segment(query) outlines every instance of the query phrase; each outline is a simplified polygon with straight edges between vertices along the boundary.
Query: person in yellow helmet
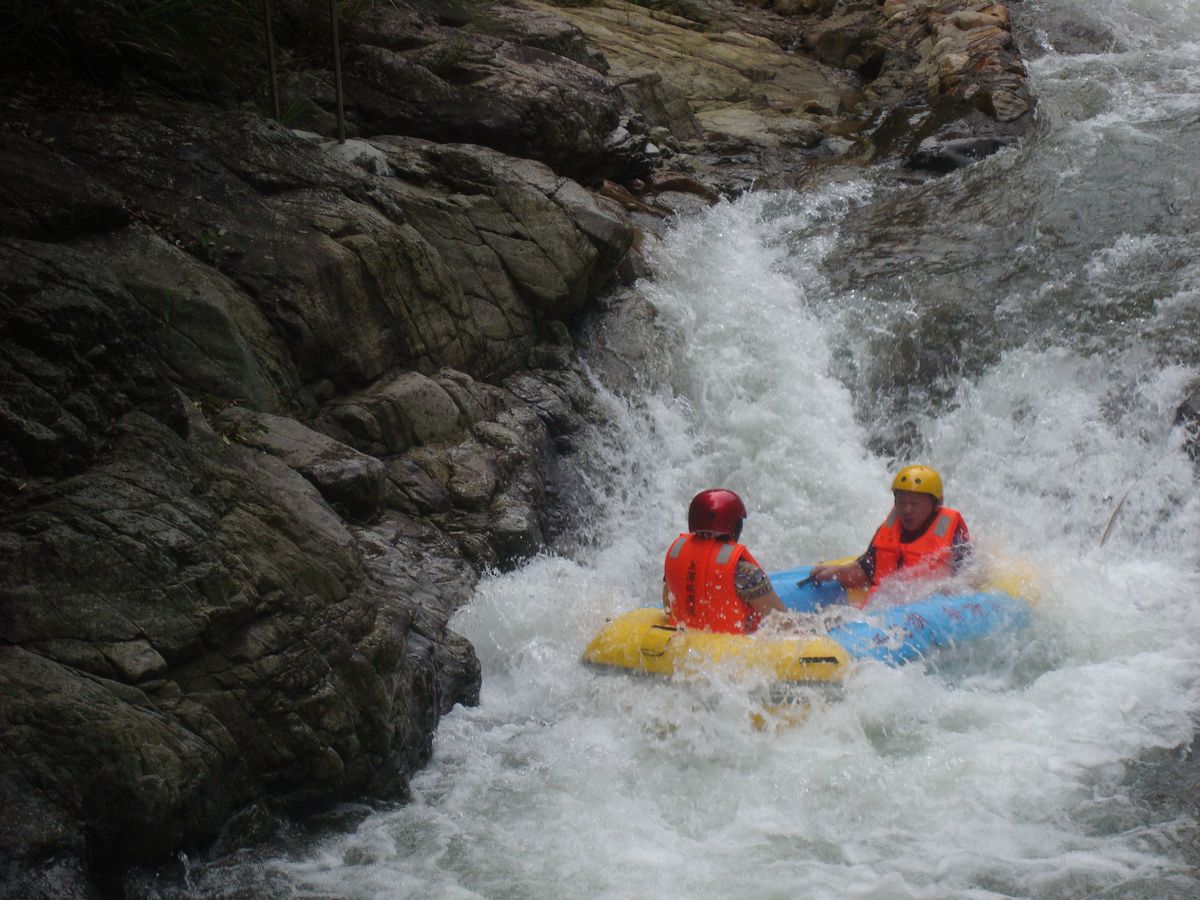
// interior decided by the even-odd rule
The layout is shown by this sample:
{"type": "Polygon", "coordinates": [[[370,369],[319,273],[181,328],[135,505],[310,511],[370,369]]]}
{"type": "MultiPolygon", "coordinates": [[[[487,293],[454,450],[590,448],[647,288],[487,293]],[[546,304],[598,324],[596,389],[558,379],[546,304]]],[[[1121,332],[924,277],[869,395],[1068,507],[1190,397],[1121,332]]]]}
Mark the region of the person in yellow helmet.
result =
{"type": "Polygon", "coordinates": [[[877,530],[867,551],[855,561],[841,565],[818,565],[811,570],[810,577],[817,583],[835,580],[847,589],[868,588],[872,594],[887,580],[898,576],[935,578],[951,575],[970,557],[969,531],[961,513],[943,505],[942,477],[933,469],[922,465],[909,465],[899,471],[892,482],[894,504],[891,513],[877,530]]]}

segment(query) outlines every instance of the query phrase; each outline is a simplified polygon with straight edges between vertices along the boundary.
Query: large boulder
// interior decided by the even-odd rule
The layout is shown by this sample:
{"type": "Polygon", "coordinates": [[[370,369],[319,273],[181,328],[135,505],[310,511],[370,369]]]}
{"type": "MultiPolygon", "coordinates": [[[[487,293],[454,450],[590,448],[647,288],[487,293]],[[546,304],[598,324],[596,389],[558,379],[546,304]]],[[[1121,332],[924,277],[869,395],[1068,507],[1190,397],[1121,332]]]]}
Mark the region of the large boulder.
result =
{"type": "Polygon", "coordinates": [[[605,177],[627,178],[644,174],[649,165],[637,146],[612,139],[621,121],[621,93],[603,74],[604,59],[586,49],[580,31],[549,11],[502,7],[497,12],[479,11],[478,28],[469,20],[452,28],[379,3],[355,24],[346,53],[346,105],[361,135],[403,134],[446,143],[474,143],[543,162],[563,174],[596,184],[605,177]]]}
{"type": "Polygon", "coordinates": [[[128,327],[136,317],[134,302],[113,276],[96,269],[92,257],[54,244],[0,239],[0,335],[6,350],[0,357],[0,494],[14,496],[35,484],[84,472],[105,450],[105,434],[123,415],[139,410],[184,433],[187,422],[180,399],[160,366],[149,356],[145,342],[128,327]]]}
{"type": "Polygon", "coordinates": [[[72,247],[88,253],[118,280],[151,321],[151,333],[173,382],[193,397],[243,401],[256,408],[276,412],[285,411],[294,388],[301,380],[288,353],[257,305],[231,278],[175,245],[144,224],[97,234],[76,242],[72,247]]]}
{"type": "Polygon", "coordinates": [[[372,142],[384,152],[397,177],[387,185],[408,218],[437,250],[442,261],[458,274],[468,304],[490,341],[508,347],[514,341],[527,350],[541,320],[568,320],[580,312],[586,300],[613,277],[634,239],[633,230],[615,205],[595,196],[541,164],[479,148],[397,138],[378,138],[372,142]]]}
{"type": "MultiPolygon", "coordinates": [[[[256,116],[147,101],[140,108],[37,115],[29,123],[48,138],[13,151],[19,165],[36,158],[39,171],[59,163],[77,168],[104,185],[106,201],[135,211],[137,228],[121,228],[124,219],[101,219],[78,248],[89,252],[135,296],[142,311],[160,323],[155,334],[174,376],[191,393],[279,412],[294,404],[310,410],[339,392],[360,388],[399,368],[432,372],[445,366],[479,377],[501,378],[522,367],[546,320],[570,318],[616,272],[634,236],[620,212],[544,166],[482,148],[396,138],[340,146],[295,133],[256,116]]],[[[24,213],[12,212],[11,235],[51,235],[24,213]]],[[[82,179],[81,192],[95,195],[93,180],[82,179]]]]}
{"type": "Polygon", "coordinates": [[[236,406],[227,408],[216,416],[214,424],[225,437],[276,456],[312,483],[326,501],[346,519],[363,522],[376,519],[382,512],[386,495],[385,467],[378,459],[359,452],[290,418],[236,406]]]}

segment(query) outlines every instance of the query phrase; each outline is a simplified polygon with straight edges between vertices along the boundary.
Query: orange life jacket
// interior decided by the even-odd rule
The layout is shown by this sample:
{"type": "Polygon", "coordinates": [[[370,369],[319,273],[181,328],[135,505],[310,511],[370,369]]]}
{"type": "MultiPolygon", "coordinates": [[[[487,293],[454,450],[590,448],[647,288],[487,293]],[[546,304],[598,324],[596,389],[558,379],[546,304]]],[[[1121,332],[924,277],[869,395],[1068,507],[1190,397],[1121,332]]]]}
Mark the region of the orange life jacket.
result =
{"type": "Polygon", "coordinates": [[[664,564],[664,575],[668,591],[672,594],[670,619],[673,623],[693,629],[737,634],[754,632],[762,618],[736,594],[735,575],[737,564],[741,559],[759,565],[745,546],[734,542],[685,533],[676,538],[667,552],[664,564]]]}
{"type": "Polygon", "coordinates": [[[907,574],[928,577],[943,577],[953,574],[952,544],[955,534],[961,529],[964,537],[968,537],[967,527],[961,514],[946,506],[937,510],[934,520],[917,539],[907,543],[901,543],[901,526],[894,510],[877,531],[872,541],[875,552],[875,571],[871,590],[875,591],[887,578],[902,570],[907,574]]]}

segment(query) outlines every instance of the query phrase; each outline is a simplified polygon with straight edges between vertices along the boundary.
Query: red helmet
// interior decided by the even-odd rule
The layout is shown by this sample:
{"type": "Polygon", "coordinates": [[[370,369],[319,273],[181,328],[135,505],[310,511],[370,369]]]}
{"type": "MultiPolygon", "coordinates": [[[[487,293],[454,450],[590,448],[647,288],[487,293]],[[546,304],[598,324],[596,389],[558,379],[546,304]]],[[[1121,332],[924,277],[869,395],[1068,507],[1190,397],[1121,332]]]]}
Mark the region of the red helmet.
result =
{"type": "Polygon", "coordinates": [[[691,502],[688,512],[688,531],[695,533],[733,536],[735,540],[740,534],[742,521],[747,515],[745,505],[737,494],[732,491],[724,489],[709,489],[698,493],[691,502]]]}

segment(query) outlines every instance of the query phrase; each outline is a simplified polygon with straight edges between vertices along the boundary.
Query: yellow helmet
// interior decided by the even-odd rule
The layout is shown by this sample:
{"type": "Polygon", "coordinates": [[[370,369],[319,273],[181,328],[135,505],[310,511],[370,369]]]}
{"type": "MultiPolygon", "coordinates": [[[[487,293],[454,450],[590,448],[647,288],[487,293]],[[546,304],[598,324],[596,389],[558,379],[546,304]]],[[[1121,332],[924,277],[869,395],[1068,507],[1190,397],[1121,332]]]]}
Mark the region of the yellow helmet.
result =
{"type": "Polygon", "coordinates": [[[941,477],[935,469],[922,465],[910,465],[901,469],[894,478],[891,487],[893,491],[902,490],[931,495],[941,504],[943,497],[943,489],[941,477]]]}

